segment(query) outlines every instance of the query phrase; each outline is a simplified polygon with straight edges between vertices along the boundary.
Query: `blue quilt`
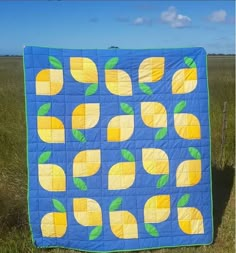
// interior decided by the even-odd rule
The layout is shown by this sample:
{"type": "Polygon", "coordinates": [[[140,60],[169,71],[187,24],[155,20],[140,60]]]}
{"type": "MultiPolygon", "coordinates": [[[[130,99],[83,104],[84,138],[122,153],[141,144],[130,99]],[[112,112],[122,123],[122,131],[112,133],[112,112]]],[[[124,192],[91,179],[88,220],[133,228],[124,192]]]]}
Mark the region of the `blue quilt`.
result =
{"type": "Polygon", "coordinates": [[[201,48],[136,50],[70,50],[34,47],[25,47],[24,54],[25,88],[27,128],[28,186],[29,217],[33,242],[38,247],[60,247],[77,249],[91,252],[124,251],[158,248],[210,244],[213,238],[211,177],[210,136],[206,52],[201,48]]]}

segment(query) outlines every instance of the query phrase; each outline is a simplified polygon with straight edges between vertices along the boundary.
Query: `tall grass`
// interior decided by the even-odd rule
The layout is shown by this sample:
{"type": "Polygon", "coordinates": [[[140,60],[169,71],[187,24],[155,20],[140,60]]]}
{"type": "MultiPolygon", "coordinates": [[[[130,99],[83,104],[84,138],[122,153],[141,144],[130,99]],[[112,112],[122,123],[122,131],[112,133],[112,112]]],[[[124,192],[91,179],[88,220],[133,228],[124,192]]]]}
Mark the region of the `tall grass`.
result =
{"type": "MultiPolygon", "coordinates": [[[[24,101],[24,94],[23,75],[22,58],[2,58],[0,60],[0,175],[0,253],[7,253],[50,252],[54,253],[71,252],[75,251],[55,249],[49,250],[35,249],[31,241],[28,223],[27,212],[27,179],[26,156],[26,140],[24,101]]],[[[234,168],[230,165],[234,164],[235,144],[235,137],[234,133],[235,125],[234,119],[235,111],[235,92],[234,57],[209,57],[209,78],[211,115],[212,151],[213,173],[215,240],[213,245],[209,246],[154,250],[151,252],[162,253],[175,252],[182,253],[205,252],[209,253],[234,252],[234,205],[235,201],[233,188],[234,182],[234,168]],[[227,120],[228,118],[227,139],[225,149],[225,164],[224,168],[220,168],[219,163],[219,156],[221,141],[222,113],[224,100],[228,102],[227,120]]]]}

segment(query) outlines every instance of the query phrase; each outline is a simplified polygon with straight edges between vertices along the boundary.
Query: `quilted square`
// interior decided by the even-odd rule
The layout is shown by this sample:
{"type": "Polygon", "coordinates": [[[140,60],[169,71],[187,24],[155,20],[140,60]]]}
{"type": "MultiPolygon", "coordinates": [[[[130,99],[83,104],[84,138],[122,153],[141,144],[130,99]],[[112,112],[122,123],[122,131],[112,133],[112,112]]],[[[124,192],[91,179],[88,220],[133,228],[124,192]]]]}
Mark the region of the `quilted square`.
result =
{"type": "Polygon", "coordinates": [[[64,247],[93,252],[132,251],[159,248],[211,244],[213,236],[210,139],[209,110],[206,53],[204,49],[200,48],[129,50],[78,50],[25,47],[24,52],[25,92],[27,126],[28,190],[29,217],[33,241],[36,247],[64,247]]]}

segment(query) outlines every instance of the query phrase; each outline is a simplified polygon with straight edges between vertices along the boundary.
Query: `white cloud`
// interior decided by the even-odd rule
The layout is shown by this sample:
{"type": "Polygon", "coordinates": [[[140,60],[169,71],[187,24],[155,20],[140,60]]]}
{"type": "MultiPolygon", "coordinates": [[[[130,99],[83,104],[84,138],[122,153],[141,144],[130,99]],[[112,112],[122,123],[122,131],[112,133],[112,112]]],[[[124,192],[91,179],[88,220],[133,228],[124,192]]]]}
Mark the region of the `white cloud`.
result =
{"type": "Polygon", "coordinates": [[[226,21],[227,12],[224,10],[217,10],[219,11],[215,11],[210,14],[208,18],[210,22],[221,23],[226,21]]]}
{"type": "Polygon", "coordinates": [[[177,13],[177,11],[175,7],[174,6],[170,6],[167,11],[162,12],[160,17],[162,22],[169,24],[171,27],[176,28],[181,28],[189,26],[191,23],[191,18],[187,16],[177,13]]]}
{"type": "Polygon", "coordinates": [[[134,19],[132,23],[135,25],[151,25],[152,24],[152,20],[148,18],[142,17],[136,17],[138,18],[134,19]]]}

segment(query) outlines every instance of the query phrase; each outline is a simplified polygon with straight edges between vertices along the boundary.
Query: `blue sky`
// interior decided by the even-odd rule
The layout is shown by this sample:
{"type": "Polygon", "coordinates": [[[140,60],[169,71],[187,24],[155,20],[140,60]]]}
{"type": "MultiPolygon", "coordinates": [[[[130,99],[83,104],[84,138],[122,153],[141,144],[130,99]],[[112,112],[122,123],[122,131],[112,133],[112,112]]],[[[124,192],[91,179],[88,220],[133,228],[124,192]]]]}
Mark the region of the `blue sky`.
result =
{"type": "Polygon", "coordinates": [[[61,48],[103,49],[113,45],[123,49],[140,48],[160,48],[189,47],[200,46],[205,48],[208,53],[234,53],[235,49],[235,27],[234,23],[235,17],[235,10],[234,1],[225,1],[220,1],[32,1],[16,2],[0,1],[0,28],[1,32],[0,45],[0,54],[22,54],[22,49],[24,45],[35,46],[45,46],[61,48]]]}

